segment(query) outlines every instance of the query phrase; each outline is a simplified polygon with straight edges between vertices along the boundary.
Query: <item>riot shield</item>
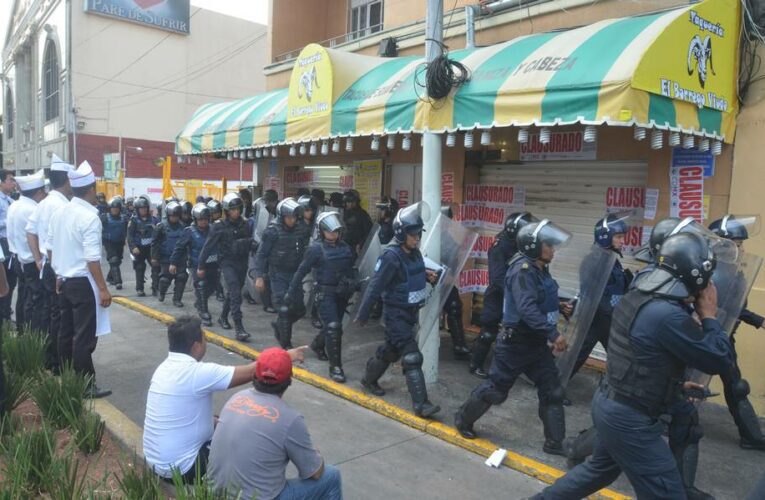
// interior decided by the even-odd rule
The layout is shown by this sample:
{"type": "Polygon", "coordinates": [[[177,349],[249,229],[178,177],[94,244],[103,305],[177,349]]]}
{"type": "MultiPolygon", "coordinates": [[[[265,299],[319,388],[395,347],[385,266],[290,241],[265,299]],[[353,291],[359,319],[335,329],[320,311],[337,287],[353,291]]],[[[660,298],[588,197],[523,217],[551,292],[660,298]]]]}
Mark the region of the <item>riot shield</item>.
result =
{"type": "Polygon", "coordinates": [[[253,238],[257,244],[261,243],[263,234],[269,223],[270,215],[266,207],[265,199],[259,197],[253,204],[254,212],[252,216],[255,222],[253,233],[253,238]]]}
{"type": "MultiPolygon", "coordinates": [[[[556,362],[562,386],[565,388],[572,374],[578,356],[586,338],[617,257],[616,253],[593,244],[581,260],[578,269],[578,285],[574,290],[567,286],[562,287],[559,293],[562,297],[573,295],[571,302],[575,303],[574,313],[565,323],[561,333],[566,339],[568,344],[568,349],[557,357],[556,362]]],[[[557,279],[556,274],[560,274],[562,269],[566,269],[580,259],[574,258],[568,263],[569,255],[564,254],[554,256],[552,274],[557,279]]]]}
{"type": "MultiPolygon", "coordinates": [[[[740,253],[737,263],[717,262],[712,279],[717,289],[718,299],[718,305],[717,318],[725,332],[731,334],[736,326],[739,317],[763,262],[763,258],[754,254],[740,253]]],[[[697,370],[692,370],[688,378],[692,381],[708,386],[712,376],[697,370]]]]}
{"type": "Polygon", "coordinates": [[[356,260],[355,265],[360,283],[359,290],[351,298],[348,305],[347,313],[344,317],[343,322],[343,329],[346,330],[350,325],[352,320],[356,317],[369,282],[374,274],[376,264],[383,251],[383,246],[380,242],[378,235],[380,227],[375,222],[356,260]]]}
{"type": "MultiPolygon", "coordinates": [[[[459,285],[459,276],[465,264],[470,256],[470,252],[479,236],[477,232],[439,213],[434,225],[425,234],[426,238],[425,242],[421,247],[421,251],[426,262],[426,267],[437,272],[439,277],[426,306],[420,313],[420,325],[419,332],[427,335],[434,330],[433,324],[438,321],[441,312],[453,287],[459,285]]],[[[428,337],[418,340],[419,344],[424,345],[428,337]]]]}

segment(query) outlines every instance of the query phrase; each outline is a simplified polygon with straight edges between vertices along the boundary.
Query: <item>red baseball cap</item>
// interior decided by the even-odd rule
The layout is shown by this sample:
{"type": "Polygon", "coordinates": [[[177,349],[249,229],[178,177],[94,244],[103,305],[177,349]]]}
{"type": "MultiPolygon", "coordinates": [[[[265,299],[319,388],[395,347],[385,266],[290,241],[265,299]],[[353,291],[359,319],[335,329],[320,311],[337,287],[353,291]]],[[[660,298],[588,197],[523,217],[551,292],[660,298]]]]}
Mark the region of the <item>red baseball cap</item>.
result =
{"type": "Polygon", "coordinates": [[[266,384],[279,384],[284,382],[291,378],[292,372],[292,361],[289,354],[286,350],[275,347],[264,350],[257,359],[255,374],[257,379],[266,384]]]}

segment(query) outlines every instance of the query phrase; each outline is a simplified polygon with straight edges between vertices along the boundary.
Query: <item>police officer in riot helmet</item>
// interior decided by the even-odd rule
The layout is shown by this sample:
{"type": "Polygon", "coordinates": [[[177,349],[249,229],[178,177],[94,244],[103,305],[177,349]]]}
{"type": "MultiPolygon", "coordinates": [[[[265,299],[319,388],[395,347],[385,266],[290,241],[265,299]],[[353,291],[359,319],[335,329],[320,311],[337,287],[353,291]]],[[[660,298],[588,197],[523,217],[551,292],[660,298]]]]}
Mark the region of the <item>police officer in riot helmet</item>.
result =
{"type": "Polygon", "coordinates": [[[358,282],[353,266],[354,259],[349,246],[341,238],[344,227],[338,213],[326,212],[318,216],[319,240],[311,245],[306,252],[303,260],[292,279],[288,293],[291,301],[300,299],[301,294],[296,292],[303,287],[303,279],[313,270],[315,278],[314,290],[316,307],[321,321],[321,329],[310,346],[321,360],[329,360],[329,375],[335,382],[344,383],[346,379],[342,368],[341,355],[342,319],[350,298],[356,290],[358,282]]]}
{"type": "MultiPolygon", "coordinates": [[[[765,438],[760,427],[757,415],[747,397],[750,391],[748,380],[742,378],[741,371],[736,361],[735,346],[735,334],[741,321],[758,329],[762,329],[765,322],[765,318],[749,310],[746,304],[740,314],[737,322],[730,335],[731,343],[734,349],[734,365],[731,370],[721,374],[726,402],[730,412],[739,430],[741,448],[750,449],[765,450],[765,438]]],[[[739,248],[743,250],[743,244],[749,237],[749,232],[743,219],[736,218],[736,216],[729,214],[711,223],[709,229],[719,236],[734,241],[739,248]]]]}
{"type": "Polygon", "coordinates": [[[188,277],[185,267],[182,267],[175,273],[170,270],[172,254],[184,231],[185,227],[181,220],[182,206],[178,202],[172,201],[165,206],[165,213],[166,219],[155,226],[154,238],[151,249],[152,265],[160,266],[161,272],[159,283],[159,292],[158,301],[163,301],[171,283],[174,282],[173,297],[173,304],[177,307],[183,307],[182,298],[188,277]]]}
{"type": "Polygon", "coordinates": [[[151,264],[151,246],[154,239],[154,227],[158,222],[157,218],[150,214],[150,203],[148,197],[140,196],[134,201],[135,214],[131,219],[128,226],[128,247],[133,256],[133,266],[136,276],[136,290],[139,297],[145,296],[144,286],[147,261],[151,266],[151,285],[152,295],[156,295],[158,290],[160,268],[151,264]]]}
{"type": "Polygon", "coordinates": [[[241,308],[242,298],[242,290],[247,273],[248,257],[253,241],[249,226],[246,220],[242,215],[244,204],[238,194],[228,193],[224,197],[221,205],[226,217],[220,222],[213,225],[209,235],[203,246],[199,256],[198,269],[198,276],[202,279],[207,279],[206,273],[210,257],[217,252],[219,269],[225,283],[226,295],[218,323],[225,329],[232,329],[228,319],[229,311],[234,321],[236,340],[245,341],[251,336],[244,328],[241,308]]]}
{"type": "Polygon", "coordinates": [[[109,209],[107,202],[106,195],[102,192],[98,192],[96,199],[96,207],[100,215],[107,213],[109,209]]]}
{"type": "Polygon", "coordinates": [[[428,419],[441,409],[429,401],[422,368],[423,360],[416,338],[415,326],[418,322],[418,312],[429,296],[427,283],[435,284],[438,278],[435,272],[426,269],[419,246],[424,226],[423,220],[414,205],[410,210],[400,210],[393,222],[394,242],[384,250],[375,267],[375,273],[368,286],[355,320],[363,326],[369,319],[372,306],[378,298],[382,297],[385,328],[385,342],[367,362],[365,373],[361,383],[365,390],[377,396],[386,394],[377,382],[391,364],[401,359],[401,364],[416,415],[428,419]]]}
{"type": "Polygon", "coordinates": [[[188,201],[183,201],[181,204],[181,215],[180,219],[182,224],[186,227],[190,226],[193,221],[192,213],[193,207],[192,203],[188,201]]]}
{"type": "Polygon", "coordinates": [[[361,199],[359,193],[354,189],[349,189],[343,195],[343,219],[346,230],[343,236],[344,241],[349,244],[355,255],[360,251],[373,225],[373,223],[369,215],[361,206],[361,199]]]}
{"type": "Polygon", "coordinates": [[[208,299],[214,291],[219,280],[218,257],[215,249],[207,258],[202,275],[198,272],[199,266],[199,256],[210,231],[211,210],[205,203],[197,203],[192,210],[193,223],[190,227],[186,227],[171,256],[169,269],[172,274],[176,274],[179,269],[187,268],[191,272],[195,298],[194,304],[203,325],[212,326],[212,319],[208,309],[208,299]]]}
{"type": "MultiPolygon", "coordinates": [[[[627,214],[610,214],[596,222],[594,229],[594,241],[598,246],[616,253],[617,258],[612,269],[594,317],[576,360],[571,376],[573,377],[584,364],[598,341],[606,350],[608,346],[608,339],[614,308],[625,294],[632,279],[632,272],[624,269],[619,259],[622,255],[627,229],[627,214]]],[[[586,267],[588,263],[582,262],[582,268],[586,267]]]]}
{"type": "Polygon", "coordinates": [[[305,234],[300,228],[299,220],[302,216],[302,208],[294,198],[286,198],[277,205],[277,220],[266,229],[256,255],[254,273],[256,290],[262,294],[266,291],[265,278],[268,276],[272,302],[278,313],[277,321],[271,323],[277,340],[282,348],[289,349],[292,345],[292,325],[306,313],[303,301],[303,292],[301,287],[292,291],[291,297],[286,296],[293,276],[302,261],[307,242],[305,234]]]}
{"type": "Polygon", "coordinates": [[[305,233],[306,239],[310,239],[312,235],[318,207],[313,199],[310,195],[303,195],[296,199],[301,208],[302,216],[299,222],[300,229],[305,233]]]}
{"type": "Polygon", "coordinates": [[[638,282],[636,288],[628,292],[615,307],[610,335],[606,374],[593,400],[592,415],[598,435],[593,456],[541,493],[536,498],[583,498],[611,483],[624,471],[639,498],[686,498],[685,487],[669,445],[662,439],[663,427],[658,418],[675,403],[688,398],[686,391],[704,389],[701,385],[686,381],[686,369],[693,368],[709,374],[725,373],[733,366],[733,351],[727,335],[717,320],[717,291],[711,280],[717,262],[708,239],[699,234],[682,232],[668,237],[661,246],[656,268],[638,282]],[[700,322],[691,316],[694,311],[700,322]]]}
{"type": "Polygon", "coordinates": [[[134,215],[134,198],[132,197],[128,197],[125,202],[125,214],[128,220],[134,215]]]}
{"type": "Polygon", "coordinates": [[[378,212],[377,222],[379,226],[378,239],[384,245],[388,244],[393,238],[393,220],[399,208],[397,201],[391,197],[384,196],[380,202],[376,204],[378,212]]]}
{"type": "MultiPolygon", "coordinates": [[[[462,303],[459,292],[458,287],[452,287],[446,301],[442,312],[445,314],[447,327],[452,341],[452,351],[455,359],[460,360],[468,360],[471,356],[471,351],[465,342],[465,338],[463,320],[462,303]]],[[[441,206],[441,213],[452,220],[453,212],[451,206],[441,206]]]]}
{"type": "Polygon", "coordinates": [[[100,216],[102,225],[102,242],[106,252],[106,257],[109,264],[109,271],[107,277],[107,282],[115,285],[118,290],[122,290],[122,280],[120,267],[122,262],[125,244],[127,236],[127,230],[128,218],[122,213],[123,207],[123,202],[117,197],[113,197],[109,203],[109,212],[100,216]]]}
{"type": "Polygon", "coordinates": [[[573,311],[571,304],[558,300],[558,283],[550,275],[548,267],[554,257],[556,248],[568,242],[572,235],[545,219],[539,222],[527,224],[518,231],[517,242],[519,252],[510,262],[505,280],[502,332],[496,341],[494,357],[489,372],[489,377],[473,390],[469,398],[458,411],[455,417],[456,428],[465,437],[471,439],[477,437],[472,425],[493,405],[498,405],[505,401],[510,389],[521,374],[528,376],[537,387],[539,402],[539,416],[543,424],[545,441],[542,449],[549,454],[563,454],[562,442],[565,436],[564,391],[560,383],[553,352],[563,352],[567,346],[566,340],[557,329],[559,313],[569,316],[573,311]]]}
{"type": "Polygon", "coordinates": [[[502,316],[505,277],[510,260],[517,252],[516,238],[518,231],[528,223],[538,221],[528,212],[516,212],[509,215],[505,220],[503,230],[498,233],[492,246],[488,251],[488,263],[489,283],[483,297],[483,307],[480,318],[481,332],[473,344],[472,357],[469,369],[470,373],[479,378],[485,379],[489,376],[484,367],[485,363],[491,348],[497,337],[502,316]]]}
{"type": "Polygon", "coordinates": [[[222,204],[218,200],[212,199],[206,203],[211,212],[211,223],[217,222],[222,218],[223,212],[222,204]]]}

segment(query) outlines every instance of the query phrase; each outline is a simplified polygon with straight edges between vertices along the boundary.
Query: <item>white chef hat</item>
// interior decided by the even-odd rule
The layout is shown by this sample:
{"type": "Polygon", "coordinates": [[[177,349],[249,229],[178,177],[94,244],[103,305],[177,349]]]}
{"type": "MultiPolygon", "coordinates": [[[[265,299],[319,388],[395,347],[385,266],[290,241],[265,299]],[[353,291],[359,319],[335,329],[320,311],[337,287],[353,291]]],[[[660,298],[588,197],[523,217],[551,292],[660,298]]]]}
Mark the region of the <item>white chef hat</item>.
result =
{"type": "Polygon", "coordinates": [[[21,191],[27,191],[36,189],[44,186],[45,182],[44,172],[42,169],[37,172],[33,174],[22,176],[17,176],[15,179],[18,184],[21,191]]]}
{"type": "Polygon", "coordinates": [[[70,183],[73,188],[84,187],[95,183],[96,179],[93,171],[90,165],[86,160],[75,170],[69,171],[68,176],[70,183]]]}
{"type": "Polygon", "coordinates": [[[74,166],[64,161],[59,157],[53,153],[51,160],[50,171],[60,171],[69,172],[75,170],[74,166]]]}

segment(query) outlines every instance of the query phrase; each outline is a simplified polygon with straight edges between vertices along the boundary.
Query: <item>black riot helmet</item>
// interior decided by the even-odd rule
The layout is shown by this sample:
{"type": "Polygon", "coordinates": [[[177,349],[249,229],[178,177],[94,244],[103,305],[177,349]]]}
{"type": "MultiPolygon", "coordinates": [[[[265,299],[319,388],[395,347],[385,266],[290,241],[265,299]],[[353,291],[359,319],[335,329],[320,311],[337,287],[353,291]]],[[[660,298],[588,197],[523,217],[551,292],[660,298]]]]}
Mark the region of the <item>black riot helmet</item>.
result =
{"type": "Polygon", "coordinates": [[[181,203],[182,212],[182,216],[185,217],[191,217],[192,215],[193,206],[191,202],[187,201],[185,201],[181,203]]]}
{"type": "Polygon", "coordinates": [[[639,290],[669,298],[681,300],[696,295],[709,284],[716,266],[716,259],[708,240],[700,234],[689,232],[682,232],[669,236],[661,246],[657,258],[658,267],[645,276],[636,286],[639,290]]]}
{"type": "Polygon", "coordinates": [[[405,243],[407,234],[416,234],[424,232],[424,221],[430,218],[429,206],[423,202],[419,202],[415,204],[410,205],[398,211],[393,221],[392,226],[396,242],[400,244],[405,243]]]}
{"type": "Polygon", "coordinates": [[[517,238],[518,231],[527,224],[535,222],[539,222],[540,221],[529,212],[513,212],[505,219],[504,226],[504,230],[510,238],[517,238]]]}
{"type": "Polygon", "coordinates": [[[301,205],[292,197],[289,197],[282,200],[277,206],[276,211],[279,221],[283,221],[284,217],[289,216],[293,216],[296,218],[300,218],[302,215],[301,205]]]}
{"type": "Polygon", "coordinates": [[[742,241],[746,240],[750,237],[755,235],[759,232],[760,220],[759,216],[737,216],[729,214],[715,221],[710,224],[709,229],[717,235],[723,238],[731,240],[738,240],[742,241]]]}
{"type": "Polygon", "coordinates": [[[236,193],[227,193],[223,198],[221,205],[223,210],[227,212],[231,210],[238,210],[242,211],[244,206],[242,198],[236,193]]]}
{"type": "Polygon", "coordinates": [[[117,196],[114,197],[113,196],[109,202],[109,208],[117,208],[122,209],[123,205],[123,202],[121,197],[117,196]]]}
{"type": "Polygon", "coordinates": [[[180,217],[182,213],[182,208],[180,204],[176,201],[172,201],[166,204],[165,211],[167,217],[175,216],[180,217]]]}
{"type": "Polygon", "coordinates": [[[650,235],[648,245],[642,247],[635,252],[634,257],[638,260],[648,263],[655,263],[660,249],[665,240],[675,229],[682,220],[676,217],[669,217],[658,222],[653,228],[650,235]]]}
{"type": "Polygon", "coordinates": [[[191,211],[191,215],[194,221],[203,220],[205,219],[209,221],[211,218],[211,210],[206,204],[202,203],[198,203],[193,206],[191,211]]]}
{"type": "Polygon", "coordinates": [[[323,240],[324,238],[323,232],[342,232],[345,228],[339,214],[335,212],[324,212],[317,217],[317,222],[319,229],[319,235],[323,240]]]}
{"type": "Polygon", "coordinates": [[[208,209],[209,207],[211,211],[211,215],[218,213],[218,214],[222,214],[222,205],[218,200],[212,199],[207,202],[208,209]]]}
{"type": "Polygon", "coordinates": [[[315,212],[317,210],[317,206],[312,196],[308,195],[303,195],[298,198],[297,202],[303,210],[310,210],[315,212]]]}
{"type": "Polygon", "coordinates": [[[142,208],[150,209],[150,203],[148,199],[142,196],[140,196],[135,200],[134,205],[134,209],[137,211],[142,208]]]}
{"type": "Polygon", "coordinates": [[[539,222],[526,224],[519,230],[516,238],[518,249],[525,256],[532,259],[539,259],[542,255],[543,245],[545,245],[556,248],[563,246],[570,241],[572,234],[554,224],[548,219],[544,219],[539,222]]]}
{"type": "Polygon", "coordinates": [[[134,205],[134,198],[132,197],[128,197],[126,200],[126,205],[128,208],[134,205]]]}
{"type": "Polygon", "coordinates": [[[106,196],[103,192],[99,192],[96,197],[99,204],[106,204],[106,196]]]}

